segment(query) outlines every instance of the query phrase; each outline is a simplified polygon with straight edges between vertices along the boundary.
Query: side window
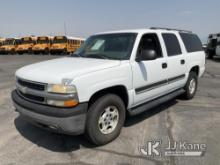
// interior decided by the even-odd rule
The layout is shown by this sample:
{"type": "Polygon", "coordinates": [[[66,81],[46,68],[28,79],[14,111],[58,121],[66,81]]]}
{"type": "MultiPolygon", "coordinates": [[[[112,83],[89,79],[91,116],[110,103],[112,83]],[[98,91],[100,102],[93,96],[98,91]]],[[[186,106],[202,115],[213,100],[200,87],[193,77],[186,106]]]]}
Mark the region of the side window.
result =
{"type": "Polygon", "coordinates": [[[189,33],[179,33],[182,39],[184,44],[187,51],[188,52],[190,52],[203,51],[202,46],[202,44],[200,40],[197,35],[189,33]]]}
{"type": "Polygon", "coordinates": [[[142,35],[144,36],[142,37],[139,45],[138,52],[136,53],[140,54],[142,50],[148,49],[152,49],[155,50],[156,54],[157,53],[158,58],[162,57],[163,55],[162,56],[162,51],[161,47],[157,34],[151,33],[149,34],[142,35]]]}
{"type": "Polygon", "coordinates": [[[163,34],[162,35],[163,39],[165,43],[166,48],[168,56],[174,56],[182,54],[179,42],[175,34],[169,33],[165,33],[163,34]]]}

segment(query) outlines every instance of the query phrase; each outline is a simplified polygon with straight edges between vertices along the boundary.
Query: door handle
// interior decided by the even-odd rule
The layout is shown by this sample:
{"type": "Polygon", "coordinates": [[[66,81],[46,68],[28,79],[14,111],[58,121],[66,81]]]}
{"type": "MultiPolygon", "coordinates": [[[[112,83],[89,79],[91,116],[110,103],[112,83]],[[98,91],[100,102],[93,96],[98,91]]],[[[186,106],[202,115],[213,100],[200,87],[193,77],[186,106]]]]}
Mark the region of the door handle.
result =
{"type": "Polygon", "coordinates": [[[185,60],[183,59],[179,62],[183,65],[185,64],[185,60]]]}
{"type": "Polygon", "coordinates": [[[167,68],[167,63],[162,63],[162,67],[163,69],[167,68]]]}

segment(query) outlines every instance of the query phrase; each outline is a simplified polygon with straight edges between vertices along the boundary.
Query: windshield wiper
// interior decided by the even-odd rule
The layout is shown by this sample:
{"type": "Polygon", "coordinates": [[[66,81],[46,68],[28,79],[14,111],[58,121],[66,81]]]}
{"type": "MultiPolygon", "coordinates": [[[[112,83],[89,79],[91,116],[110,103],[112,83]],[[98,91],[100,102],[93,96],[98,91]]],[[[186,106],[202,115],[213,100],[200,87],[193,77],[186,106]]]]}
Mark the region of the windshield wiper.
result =
{"type": "Polygon", "coordinates": [[[83,57],[81,55],[74,53],[69,56],[73,57],[83,57]]]}
{"type": "Polygon", "coordinates": [[[109,59],[109,58],[102,54],[85,54],[84,57],[89,58],[96,58],[105,59],[109,59]]]}
{"type": "Polygon", "coordinates": [[[115,58],[108,57],[102,54],[85,54],[81,55],[76,53],[74,53],[69,56],[73,57],[77,57],[92,58],[98,58],[103,59],[116,60],[115,58]]]}

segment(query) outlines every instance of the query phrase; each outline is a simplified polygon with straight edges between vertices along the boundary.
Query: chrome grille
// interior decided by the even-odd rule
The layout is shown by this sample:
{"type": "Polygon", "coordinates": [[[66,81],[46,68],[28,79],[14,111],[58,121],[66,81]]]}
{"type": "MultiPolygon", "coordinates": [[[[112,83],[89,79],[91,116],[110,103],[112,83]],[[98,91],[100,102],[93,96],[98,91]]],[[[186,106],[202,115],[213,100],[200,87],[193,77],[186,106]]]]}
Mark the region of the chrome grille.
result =
{"type": "Polygon", "coordinates": [[[46,89],[46,84],[35,82],[30,81],[18,78],[17,81],[18,86],[17,87],[18,94],[22,97],[30,101],[40,103],[45,103],[45,98],[43,97],[33,95],[29,93],[28,95],[25,91],[26,90],[21,90],[25,88],[26,88],[38,91],[40,92],[40,91],[44,92],[46,89]]]}
{"type": "Polygon", "coordinates": [[[17,79],[17,83],[22,86],[25,87],[36,90],[43,91],[46,89],[46,84],[40,83],[29,81],[28,81],[21,79],[17,79]]]}

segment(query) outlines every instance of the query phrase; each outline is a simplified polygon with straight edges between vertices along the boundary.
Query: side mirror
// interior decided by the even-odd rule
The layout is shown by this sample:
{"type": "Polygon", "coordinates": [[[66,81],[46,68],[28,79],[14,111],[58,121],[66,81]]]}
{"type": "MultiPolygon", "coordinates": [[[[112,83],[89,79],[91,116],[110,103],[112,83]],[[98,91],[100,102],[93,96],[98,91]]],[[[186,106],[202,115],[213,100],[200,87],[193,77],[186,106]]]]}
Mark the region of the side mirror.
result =
{"type": "Polygon", "coordinates": [[[143,49],[140,54],[137,55],[136,60],[137,62],[144,61],[155,60],[157,58],[157,54],[155,50],[151,49],[143,49]]]}

